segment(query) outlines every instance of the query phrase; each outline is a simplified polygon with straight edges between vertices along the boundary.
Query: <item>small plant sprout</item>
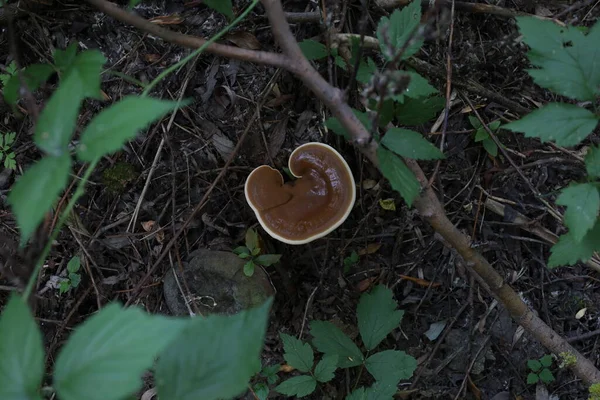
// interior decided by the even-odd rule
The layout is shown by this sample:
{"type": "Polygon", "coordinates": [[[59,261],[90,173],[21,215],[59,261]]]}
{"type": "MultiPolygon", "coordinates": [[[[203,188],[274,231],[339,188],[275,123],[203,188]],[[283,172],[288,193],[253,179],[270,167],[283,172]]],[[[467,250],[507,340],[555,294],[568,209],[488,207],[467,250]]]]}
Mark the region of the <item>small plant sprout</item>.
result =
{"type": "Polygon", "coordinates": [[[357,252],[353,250],[350,256],[344,258],[344,273],[346,274],[350,271],[353,266],[357,264],[359,260],[359,256],[357,252]]]}
{"type": "Polygon", "coordinates": [[[246,233],[245,240],[245,246],[241,246],[234,249],[233,253],[237,255],[241,258],[248,261],[244,265],[243,270],[244,274],[249,277],[254,274],[254,270],[257,264],[265,267],[270,266],[278,262],[282,255],[270,254],[261,254],[261,249],[259,245],[259,239],[256,230],[250,228],[246,233]]]}
{"type": "Polygon", "coordinates": [[[0,81],[4,87],[7,84],[11,77],[15,75],[17,72],[17,66],[14,60],[6,67],[6,73],[0,74],[0,81]]]}
{"type": "MultiPolygon", "coordinates": [[[[476,130],[474,138],[475,142],[481,142],[484,148],[489,155],[493,157],[497,157],[498,153],[498,147],[487,131],[482,125],[480,121],[474,116],[469,116],[469,120],[473,128],[477,129],[476,130]]],[[[498,119],[488,124],[489,130],[495,134],[499,130],[501,123],[498,119]]]]}
{"type": "Polygon", "coordinates": [[[527,384],[535,384],[541,381],[545,384],[552,383],[555,379],[549,368],[552,364],[553,360],[552,355],[545,355],[537,360],[528,360],[527,363],[528,368],[533,372],[528,373],[527,380],[527,384]]]}
{"type": "Polygon", "coordinates": [[[81,278],[80,274],[78,272],[80,268],[81,264],[80,257],[75,256],[68,262],[67,266],[68,278],[64,279],[60,284],[59,289],[59,293],[63,294],[70,290],[70,289],[75,288],[80,284],[81,278]]]}
{"type": "Polygon", "coordinates": [[[15,141],[16,133],[14,132],[10,132],[0,136],[0,161],[4,160],[3,164],[5,168],[10,169],[16,169],[15,153],[12,151],[11,147],[15,141]]]}
{"type": "Polygon", "coordinates": [[[281,367],[278,363],[274,365],[264,366],[261,371],[256,378],[255,382],[252,386],[252,390],[254,391],[254,395],[260,400],[265,400],[268,398],[270,390],[268,386],[276,384],[279,380],[277,373],[280,371],[281,367]]]}

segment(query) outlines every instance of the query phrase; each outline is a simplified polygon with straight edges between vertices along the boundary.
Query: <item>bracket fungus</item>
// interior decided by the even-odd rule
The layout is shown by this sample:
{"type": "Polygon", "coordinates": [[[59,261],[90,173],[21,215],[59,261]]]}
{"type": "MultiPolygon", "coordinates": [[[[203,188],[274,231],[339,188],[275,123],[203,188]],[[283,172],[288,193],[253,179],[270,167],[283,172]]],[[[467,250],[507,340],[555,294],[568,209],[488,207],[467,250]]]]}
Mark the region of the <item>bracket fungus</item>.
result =
{"type": "Polygon", "coordinates": [[[245,184],[245,195],[248,203],[255,213],[260,224],[269,235],[282,242],[295,245],[304,244],[325,236],[341,225],[346,219],[354,206],[356,195],[355,182],[351,171],[346,161],[336,150],[325,144],[312,142],[300,146],[292,152],[288,164],[291,174],[299,179],[285,184],[283,177],[279,171],[266,165],[259,166],[250,173],[245,184]]]}

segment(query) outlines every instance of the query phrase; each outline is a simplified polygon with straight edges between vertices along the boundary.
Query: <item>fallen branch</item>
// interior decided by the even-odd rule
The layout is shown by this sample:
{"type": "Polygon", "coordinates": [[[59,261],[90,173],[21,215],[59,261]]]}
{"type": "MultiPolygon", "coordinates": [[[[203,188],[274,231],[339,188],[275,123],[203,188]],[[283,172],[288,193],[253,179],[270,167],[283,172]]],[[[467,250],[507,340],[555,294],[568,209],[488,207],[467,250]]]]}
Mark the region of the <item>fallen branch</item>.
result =
{"type": "MultiPolygon", "coordinates": [[[[555,354],[566,353],[577,358],[577,362],[570,366],[573,372],[587,384],[600,382],[600,372],[593,364],[539,318],[493,268],[488,261],[472,248],[469,238],[452,224],[423,172],[415,161],[407,159],[406,163],[416,176],[422,187],[422,193],[413,203],[419,213],[463,258],[469,267],[479,275],[520,325],[548,349],[555,354]]],[[[380,167],[376,154],[378,145],[354,114],[346,102],[341,90],[330,85],[312,66],[304,57],[288,25],[280,0],[262,0],[270,22],[274,37],[283,50],[283,54],[270,53],[246,50],[224,45],[210,45],[208,51],[219,55],[257,63],[277,66],[293,73],[324,103],[339,120],[351,137],[352,141],[375,166],[380,167]]],[[[196,48],[205,43],[204,39],[169,31],[159,27],[104,0],[85,0],[89,3],[116,19],[132,25],[172,43],[187,47],[196,48]]],[[[171,240],[163,250],[161,260],[177,240],[171,240]]],[[[141,288],[141,281],[135,289],[141,288]]]]}

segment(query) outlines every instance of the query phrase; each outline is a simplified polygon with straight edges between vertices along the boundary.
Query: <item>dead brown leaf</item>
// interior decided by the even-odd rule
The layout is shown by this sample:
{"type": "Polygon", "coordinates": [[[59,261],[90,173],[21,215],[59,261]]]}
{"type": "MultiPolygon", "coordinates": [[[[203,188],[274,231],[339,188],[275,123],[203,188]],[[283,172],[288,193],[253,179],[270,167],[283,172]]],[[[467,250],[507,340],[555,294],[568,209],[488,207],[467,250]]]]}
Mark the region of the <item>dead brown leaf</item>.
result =
{"type": "Polygon", "coordinates": [[[366,246],[366,247],[359,250],[358,253],[359,256],[362,256],[375,253],[381,248],[381,243],[371,243],[366,246]]]}
{"type": "Polygon", "coordinates": [[[146,232],[150,232],[154,229],[155,225],[155,221],[154,220],[150,220],[141,223],[142,227],[146,232]]]}
{"type": "Polygon", "coordinates": [[[261,50],[261,45],[257,38],[252,34],[248,32],[242,31],[238,31],[227,35],[225,38],[232,43],[241,48],[252,50],[261,50]]]}

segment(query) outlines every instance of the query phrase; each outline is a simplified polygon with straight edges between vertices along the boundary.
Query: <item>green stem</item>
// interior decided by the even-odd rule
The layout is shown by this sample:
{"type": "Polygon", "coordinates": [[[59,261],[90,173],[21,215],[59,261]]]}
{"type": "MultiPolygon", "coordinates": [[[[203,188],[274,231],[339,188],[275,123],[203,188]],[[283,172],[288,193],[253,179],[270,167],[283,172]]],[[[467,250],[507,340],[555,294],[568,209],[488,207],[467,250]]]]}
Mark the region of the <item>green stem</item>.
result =
{"type": "Polygon", "coordinates": [[[90,176],[100,159],[98,158],[90,163],[80,181],[73,195],[65,208],[61,213],[61,215],[52,233],[37,262],[33,272],[23,293],[23,298],[26,302],[32,291],[38,275],[43,265],[43,264],[51,249],[52,244],[56,239],[65,221],[70,214],[79,198],[85,193],[85,186],[90,176]]]}
{"type": "Polygon", "coordinates": [[[253,0],[249,7],[232,22],[207,41],[201,46],[177,63],[169,67],[160,74],[151,82],[147,86],[143,92],[142,97],[147,96],[152,89],[163,79],[168,75],[189,61],[203,52],[209,46],[214,43],[232,28],[245,18],[253,9],[258,4],[260,0],[253,0]]]}

